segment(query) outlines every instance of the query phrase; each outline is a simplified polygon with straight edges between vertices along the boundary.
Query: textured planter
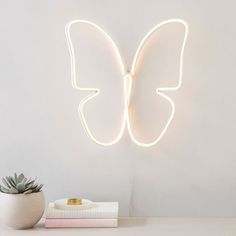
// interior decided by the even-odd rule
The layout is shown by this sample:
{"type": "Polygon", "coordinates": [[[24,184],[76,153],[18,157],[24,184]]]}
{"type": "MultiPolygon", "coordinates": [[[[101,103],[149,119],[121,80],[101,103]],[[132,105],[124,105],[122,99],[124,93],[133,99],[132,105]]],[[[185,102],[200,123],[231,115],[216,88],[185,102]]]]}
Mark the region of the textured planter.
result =
{"type": "Polygon", "coordinates": [[[38,193],[24,194],[10,194],[0,193],[0,221],[6,225],[13,228],[18,229],[24,229],[33,227],[40,219],[42,216],[44,211],[45,205],[44,195],[43,192],[36,192],[38,193]]]}

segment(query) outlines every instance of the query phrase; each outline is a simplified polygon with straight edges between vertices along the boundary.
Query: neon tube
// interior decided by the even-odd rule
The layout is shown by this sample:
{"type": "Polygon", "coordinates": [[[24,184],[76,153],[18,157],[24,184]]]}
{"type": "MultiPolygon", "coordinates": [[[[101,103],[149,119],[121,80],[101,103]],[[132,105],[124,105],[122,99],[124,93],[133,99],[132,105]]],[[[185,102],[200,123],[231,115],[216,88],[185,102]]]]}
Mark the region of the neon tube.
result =
{"type": "Polygon", "coordinates": [[[165,91],[175,91],[179,89],[182,84],[183,66],[183,56],[186,42],[188,34],[188,26],[186,22],[180,19],[170,19],[159,24],[152,28],[144,37],[139,45],[134,57],[130,72],[125,72],[125,66],[117,46],[110,36],[101,28],[97,25],[89,21],[85,20],[74,20],[70,22],[66,25],[65,32],[71,59],[71,74],[72,86],[76,89],[83,91],[88,91],[93,93],[86,97],[80,102],[78,110],[81,121],[88,136],[96,143],[103,146],[110,146],[116,143],[120,140],[123,135],[126,124],[130,136],[132,141],[139,146],[144,147],[149,147],[154,145],[158,143],[162,138],[166,132],[173,119],[175,112],[175,106],[173,100],[163,93],[165,91]],[[138,59],[141,51],[145,45],[146,41],[160,28],[166,25],[173,23],[178,23],[183,25],[185,30],[184,40],[183,41],[180,54],[180,58],[179,77],[177,85],[173,87],[169,87],[157,88],[156,91],[157,95],[161,96],[169,102],[171,106],[171,113],[164,127],[159,136],[152,141],[153,142],[145,143],[138,141],[133,134],[129,114],[129,108],[130,98],[132,87],[132,82],[135,75],[136,68],[138,59]],[[86,24],[93,27],[100,32],[106,37],[113,48],[116,56],[118,60],[121,73],[123,77],[124,85],[124,110],[120,130],[116,137],[112,140],[108,142],[102,142],[97,140],[89,128],[84,115],[84,107],[87,102],[100,94],[99,88],[87,88],[81,87],[77,84],[76,77],[75,54],[73,45],[70,34],[71,25],[75,24],[86,24]]]}

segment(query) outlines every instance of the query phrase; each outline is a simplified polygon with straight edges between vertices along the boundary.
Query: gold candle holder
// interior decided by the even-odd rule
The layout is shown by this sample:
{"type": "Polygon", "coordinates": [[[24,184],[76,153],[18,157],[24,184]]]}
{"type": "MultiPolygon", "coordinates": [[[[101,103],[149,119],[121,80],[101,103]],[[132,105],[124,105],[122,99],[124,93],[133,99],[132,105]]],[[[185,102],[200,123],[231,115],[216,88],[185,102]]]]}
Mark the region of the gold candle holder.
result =
{"type": "Polygon", "coordinates": [[[82,199],[72,198],[71,198],[67,200],[67,205],[82,205],[82,199]]]}

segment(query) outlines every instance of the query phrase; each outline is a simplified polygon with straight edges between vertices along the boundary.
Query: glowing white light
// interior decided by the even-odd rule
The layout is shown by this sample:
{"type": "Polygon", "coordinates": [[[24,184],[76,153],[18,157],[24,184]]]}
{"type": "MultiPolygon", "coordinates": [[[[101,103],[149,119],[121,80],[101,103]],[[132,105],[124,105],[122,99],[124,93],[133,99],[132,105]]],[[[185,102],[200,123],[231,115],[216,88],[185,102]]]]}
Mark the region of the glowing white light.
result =
{"type": "Polygon", "coordinates": [[[66,26],[65,31],[70,54],[71,58],[71,72],[72,86],[76,89],[83,91],[89,91],[93,93],[84,98],[80,103],[78,109],[81,121],[89,137],[96,143],[105,146],[109,146],[114,144],[118,142],[121,138],[124,132],[126,124],[128,129],[129,134],[134,143],[140,146],[145,147],[149,147],[154,145],[159,142],[166,132],[170,124],[173,119],[175,112],[175,106],[173,100],[163,93],[165,91],[175,91],[179,89],[182,85],[183,63],[183,56],[186,42],[188,34],[188,27],[185,21],[178,19],[170,19],[159,24],[152,28],[145,36],[142,40],[135,54],[131,68],[130,72],[126,72],[124,64],[119,51],[116,45],[110,36],[101,28],[97,25],[89,21],[83,20],[76,20],[69,22],[66,26]],[[156,91],[157,95],[161,96],[169,102],[171,106],[171,113],[160,135],[151,142],[145,143],[138,141],[134,136],[132,131],[130,119],[128,110],[129,110],[130,97],[131,93],[132,85],[132,81],[135,75],[137,63],[140,53],[144,46],[146,41],[150,38],[152,34],[162,27],[166,25],[173,23],[179,23],[184,26],[185,32],[180,54],[180,60],[179,77],[178,82],[176,86],[172,87],[157,88],[156,91]],[[89,25],[93,27],[104,35],[113,48],[119,63],[121,73],[123,77],[124,83],[124,109],[121,126],[119,132],[115,138],[109,142],[102,142],[97,140],[89,128],[85,118],[83,110],[85,105],[87,102],[100,94],[100,90],[97,88],[88,88],[80,87],[77,83],[76,77],[75,54],[73,45],[70,34],[70,29],[73,24],[82,24],[80,23],[89,25]]]}

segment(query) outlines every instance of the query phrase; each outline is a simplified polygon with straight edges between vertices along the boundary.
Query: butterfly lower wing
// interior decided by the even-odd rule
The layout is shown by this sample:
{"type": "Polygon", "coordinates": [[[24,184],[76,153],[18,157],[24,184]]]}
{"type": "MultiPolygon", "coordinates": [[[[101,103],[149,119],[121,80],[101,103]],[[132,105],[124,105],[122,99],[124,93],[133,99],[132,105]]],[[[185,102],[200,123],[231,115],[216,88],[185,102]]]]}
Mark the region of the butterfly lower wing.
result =
{"type": "Polygon", "coordinates": [[[154,145],[159,142],[166,132],[174,116],[175,110],[175,106],[174,101],[170,97],[168,91],[176,91],[181,87],[182,81],[183,57],[184,50],[188,32],[188,27],[186,23],[181,20],[176,19],[165,21],[154,27],[144,38],[139,46],[135,55],[131,70],[134,79],[133,82],[133,92],[129,108],[129,116],[128,127],[131,138],[138,145],[148,147],[154,145]]]}
{"type": "Polygon", "coordinates": [[[89,94],[80,102],[78,109],[81,121],[89,137],[95,142],[101,145],[108,146],[118,142],[122,135],[125,126],[124,107],[124,98],[123,81],[122,76],[125,70],[123,62],[117,47],[109,35],[105,31],[95,24],[91,22],[83,20],[75,20],[68,23],[66,27],[66,33],[67,41],[71,58],[71,64],[72,86],[78,90],[89,94]]]}

